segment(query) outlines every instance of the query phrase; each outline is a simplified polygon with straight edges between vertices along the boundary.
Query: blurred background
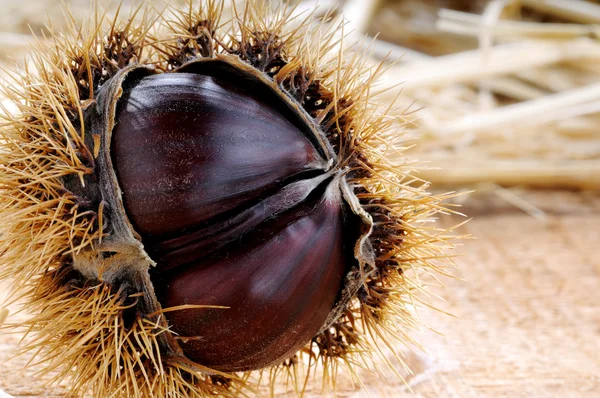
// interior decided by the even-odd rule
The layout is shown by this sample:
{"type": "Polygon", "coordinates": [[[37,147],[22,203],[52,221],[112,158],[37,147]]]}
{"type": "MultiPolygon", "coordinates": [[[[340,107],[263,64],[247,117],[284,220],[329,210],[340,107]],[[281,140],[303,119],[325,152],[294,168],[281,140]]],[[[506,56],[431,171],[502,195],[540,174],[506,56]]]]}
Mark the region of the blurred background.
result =
{"type": "MultiPolygon", "coordinates": [[[[432,182],[433,192],[463,192],[454,201],[471,220],[457,232],[475,236],[457,249],[455,279],[441,279],[442,286],[431,286],[433,305],[457,318],[425,308],[420,313],[427,328],[414,336],[424,349],[398,347],[413,373],[403,372],[406,384],[394,376],[383,382],[364,371],[364,387],[340,379],[338,394],[345,397],[490,397],[600,397],[600,223],[600,0],[305,0],[298,5],[298,13],[318,6],[317,17],[333,7],[347,19],[348,41],[369,52],[374,64],[385,60],[386,68],[377,87],[388,90],[378,98],[386,106],[397,97],[394,113],[406,155],[415,161],[415,175],[432,182]]],[[[29,52],[32,34],[40,35],[49,20],[59,32],[66,18],[57,0],[0,0],[0,67],[11,68],[29,52]]],[[[63,396],[60,386],[49,391],[34,379],[25,382],[14,374],[19,360],[7,360],[19,336],[0,336],[0,389],[17,396],[63,396]]],[[[70,0],[71,12],[76,20],[89,15],[89,0],[70,0]]],[[[465,220],[450,215],[438,221],[449,227],[465,220]]],[[[119,3],[98,2],[110,12],[115,11],[119,3]]],[[[124,9],[139,5],[142,1],[123,1],[124,9]]],[[[156,1],[159,10],[165,3],[156,1]]]]}

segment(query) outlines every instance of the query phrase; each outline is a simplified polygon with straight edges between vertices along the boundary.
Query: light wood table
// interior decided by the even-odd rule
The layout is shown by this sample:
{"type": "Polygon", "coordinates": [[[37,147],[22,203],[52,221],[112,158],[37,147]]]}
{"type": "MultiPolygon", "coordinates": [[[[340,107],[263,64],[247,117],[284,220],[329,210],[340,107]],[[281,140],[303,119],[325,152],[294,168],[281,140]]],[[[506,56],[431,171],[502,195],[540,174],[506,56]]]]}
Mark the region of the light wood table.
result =
{"type": "MultiPolygon", "coordinates": [[[[600,397],[600,193],[534,192],[526,194],[526,199],[544,209],[549,217],[547,222],[540,221],[493,200],[474,200],[463,210],[475,218],[462,229],[478,238],[468,242],[459,250],[465,255],[458,259],[459,268],[454,272],[459,279],[446,279],[446,288],[435,291],[447,300],[434,302],[436,306],[455,315],[458,319],[430,310],[420,311],[424,321],[442,335],[427,330],[417,337],[429,353],[407,352],[406,360],[415,372],[406,385],[391,376],[383,380],[365,373],[364,380],[371,395],[340,380],[338,395],[342,397],[512,397],[538,397],[585,398],[600,397]]],[[[20,375],[16,370],[22,363],[22,359],[8,359],[19,336],[0,336],[0,389],[15,396],[48,397],[63,396],[64,391],[59,387],[47,391],[30,371],[20,375]]],[[[309,390],[308,396],[322,396],[309,390]]]]}

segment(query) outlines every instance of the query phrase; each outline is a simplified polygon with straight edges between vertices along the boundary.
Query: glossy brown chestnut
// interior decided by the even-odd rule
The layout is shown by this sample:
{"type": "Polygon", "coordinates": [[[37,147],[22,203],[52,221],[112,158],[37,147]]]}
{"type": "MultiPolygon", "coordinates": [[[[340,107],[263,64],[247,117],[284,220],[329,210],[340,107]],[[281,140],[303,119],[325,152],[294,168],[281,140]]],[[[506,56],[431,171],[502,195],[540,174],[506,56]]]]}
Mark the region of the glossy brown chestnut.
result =
{"type": "Polygon", "coordinates": [[[242,85],[223,79],[194,74],[178,73],[153,75],[136,82],[121,103],[112,140],[112,160],[125,196],[126,211],[136,230],[151,239],[181,236],[196,228],[200,224],[276,192],[289,178],[312,169],[322,169],[326,167],[309,141],[297,127],[284,116],[276,106],[268,102],[271,98],[261,98],[260,89],[251,84],[242,85]],[[253,96],[252,89],[259,92],[253,96]]]}
{"type": "Polygon", "coordinates": [[[311,340],[324,325],[340,294],[351,257],[352,244],[345,246],[344,231],[348,210],[340,191],[340,177],[329,170],[324,147],[320,148],[309,127],[277,93],[249,75],[228,73],[230,68],[224,64],[220,75],[218,63],[208,73],[175,73],[151,75],[127,81],[116,112],[116,125],[112,133],[111,158],[122,194],[125,211],[135,231],[140,235],[146,251],[157,264],[150,272],[160,305],[164,308],[188,305],[225,307],[184,309],[164,313],[185,355],[197,363],[222,371],[246,371],[282,362],[311,340]]]}

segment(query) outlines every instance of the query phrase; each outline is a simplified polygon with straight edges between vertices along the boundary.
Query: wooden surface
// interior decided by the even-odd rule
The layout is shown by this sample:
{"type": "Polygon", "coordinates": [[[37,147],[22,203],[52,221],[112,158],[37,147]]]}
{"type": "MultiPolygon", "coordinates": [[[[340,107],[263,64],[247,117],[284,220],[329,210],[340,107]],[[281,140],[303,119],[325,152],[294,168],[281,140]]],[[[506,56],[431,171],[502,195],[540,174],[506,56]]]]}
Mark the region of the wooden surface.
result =
{"type": "MultiPolygon", "coordinates": [[[[433,302],[437,307],[456,315],[459,319],[429,310],[420,311],[424,322],[444,335],[427,330],[417,337],[429,353],[407,352],[406,360],[415,372],[406,385],[391,376],[382,381],[366,373],[364,377],[370,396],[366,391],[350,387],[342,378],[338,395],[344,397],[591,397],[600,397],[600,254],[600,194],[557,192],[524,193],[525,200],[538,206],[548,214],[547,221],[540,221],[505,204],[496,197],[475,198],[467,202],[465,212],[476,218],[463,229],[478,239],[465,242],[455,275],[461,279],[446,279],[446,288],[434,291],[443,295],[447,301],[433,302]]],[[[65,392],[59,388],[48,390],[29,372],[21,376],[15,369],[23,363],[21,359],[7,360],[19,336],[0,336],[0,389],[16,396],[62,396],[65,392]]]]}

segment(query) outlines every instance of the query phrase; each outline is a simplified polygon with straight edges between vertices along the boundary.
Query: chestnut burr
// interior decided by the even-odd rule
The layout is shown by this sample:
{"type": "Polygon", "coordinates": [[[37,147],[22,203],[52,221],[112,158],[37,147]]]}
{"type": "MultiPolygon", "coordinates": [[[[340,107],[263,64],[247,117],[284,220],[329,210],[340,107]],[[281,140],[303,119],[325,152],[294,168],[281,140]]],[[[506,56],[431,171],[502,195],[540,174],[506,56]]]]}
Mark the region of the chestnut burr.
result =
{"type": "Polygon", "coordinates": [[[233,19],[221,21],[225,6],[221,0],[189,1],[187,6],[160,13],[148,8],[122,22],[106,20],[96,11],[86,28],[70,21],[71,31],[45,34],[29,65],[0,85],[0,90],[16,109],[0,126],[0,281],[11,287],[10,297],[24,305],[24,326],[31,338],[23,340],[22,350],[36,356],[30,362],[67,387],[71,396],[140,398],[153,397],[226,397],[252,396],[282,379],[301,395],[312,376],[321,373],[325,389],[346,368],[354,377],[380,353],[386,365],[392,362],[381,348],[409,341],[408,330],[419,323],[413,314],[423,287],[423,274],[442,270],[449,234],[431,224],[437,213],[446,212],[443,195],[430,195],[427,183],[412,175],[414,163],[399,155],[399,120],[378,104],[374,82],[385,66],[372,67],[369,58],[344,50],[343,25],[328,19],[300,18],[287,2],[249,1],[241,8],[232,7],[233,19]]]}

